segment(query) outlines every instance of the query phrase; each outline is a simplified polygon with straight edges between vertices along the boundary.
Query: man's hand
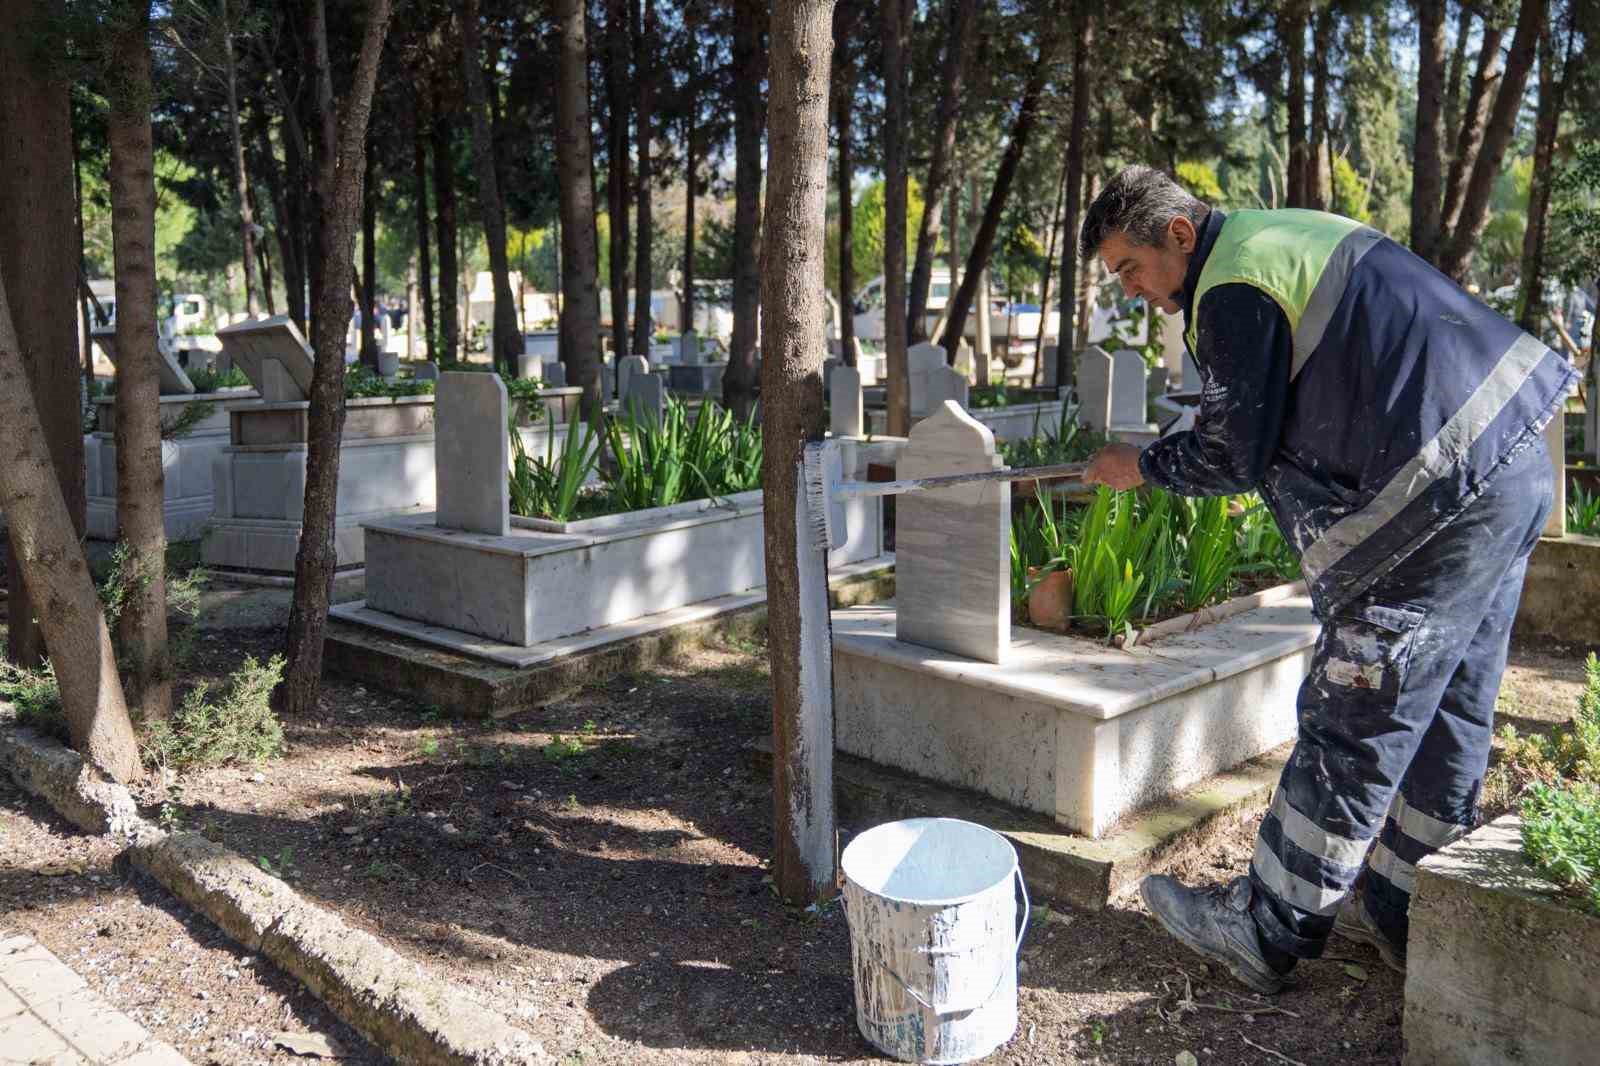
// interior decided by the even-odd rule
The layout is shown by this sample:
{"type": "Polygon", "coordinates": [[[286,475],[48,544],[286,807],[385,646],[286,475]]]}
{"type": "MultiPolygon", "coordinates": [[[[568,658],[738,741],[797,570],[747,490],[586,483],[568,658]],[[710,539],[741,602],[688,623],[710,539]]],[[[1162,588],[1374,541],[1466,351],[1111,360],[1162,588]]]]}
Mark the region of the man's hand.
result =
{"type": "Polygon", "coordinates": [[[1119,491],[1135,488],[1144,482],[1139,466],[1140,448],[1126,443],[1113,443],[1104,447],[1091,458],[1082,479],[1088,485],[1102,484],[1119,491]]]}

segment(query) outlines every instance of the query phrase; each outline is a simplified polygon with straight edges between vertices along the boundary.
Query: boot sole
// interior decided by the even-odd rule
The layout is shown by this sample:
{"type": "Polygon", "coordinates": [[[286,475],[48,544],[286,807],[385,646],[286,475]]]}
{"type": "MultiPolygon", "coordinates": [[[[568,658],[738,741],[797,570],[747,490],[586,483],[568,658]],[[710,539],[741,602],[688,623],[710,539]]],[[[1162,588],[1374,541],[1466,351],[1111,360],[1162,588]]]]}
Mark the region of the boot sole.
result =
{"type": "Polygon", "coordinates": [[[1192,952],[1224,967],[1235,980],[1254,991],[1266,995],[1275,995],[1285,990],[1288,983],[1281,979],[1270,981],[1245,968],[1230,956],[1194,943],[1183,933],[1169,925],[1156,907],[1152,907],[1141,882],[1140,895],[1150,913],[1171,937],[1192,952]]]}
{"type": "Polygon", "coordinates": [[[1398,954],[1388,940],[1380,934],[1370,930],[1364,924],[1336,921],[1333,932],[1347,940],[1374,948],[1385,965],[1398,974],[1406,975],[1406,963],[1404,958],[1398,954]]]}

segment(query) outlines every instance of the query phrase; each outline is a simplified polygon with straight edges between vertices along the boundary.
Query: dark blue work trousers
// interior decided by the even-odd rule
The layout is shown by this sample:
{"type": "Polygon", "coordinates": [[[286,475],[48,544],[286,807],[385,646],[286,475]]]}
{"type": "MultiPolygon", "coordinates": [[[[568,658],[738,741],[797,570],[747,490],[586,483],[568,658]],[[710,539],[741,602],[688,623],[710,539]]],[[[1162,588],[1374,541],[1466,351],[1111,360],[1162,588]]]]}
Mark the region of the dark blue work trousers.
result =
{"type": "Polygon", "coordinates": [[[1490,752],[1494,710],[1528,559],[1551,508],[1553,475],[1549,452],[1538,438],[1515,454],[1479,498],[1353,602],[1326,620],[1298,699],[1298,739],[1261,826],[1250,872],[1253,916],[1265,941],[1297,958],[1321,955],[1340,904],[1366,865],[1363,904],[1392,942],[1405,944],[1409,903],[1420,859],[1466,834],[1476,824],[1479,795],[1490,752]]]}

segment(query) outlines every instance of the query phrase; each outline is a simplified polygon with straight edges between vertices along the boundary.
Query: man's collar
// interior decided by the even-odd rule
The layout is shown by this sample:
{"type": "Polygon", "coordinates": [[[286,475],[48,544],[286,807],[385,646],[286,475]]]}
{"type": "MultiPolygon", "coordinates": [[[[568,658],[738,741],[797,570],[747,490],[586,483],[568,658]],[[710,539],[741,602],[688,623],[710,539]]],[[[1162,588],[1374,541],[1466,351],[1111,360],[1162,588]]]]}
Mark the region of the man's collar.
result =
{"type": "Polygon", "coordinates": [[[1190,257],[1183,285],[1183,307],[1186,328],[1193,313],[1193,301],[1204,265],[1217,239],[1226,218],[1225,212],[1213,206],[1197,234],[1196,248],[1190,257]]]}

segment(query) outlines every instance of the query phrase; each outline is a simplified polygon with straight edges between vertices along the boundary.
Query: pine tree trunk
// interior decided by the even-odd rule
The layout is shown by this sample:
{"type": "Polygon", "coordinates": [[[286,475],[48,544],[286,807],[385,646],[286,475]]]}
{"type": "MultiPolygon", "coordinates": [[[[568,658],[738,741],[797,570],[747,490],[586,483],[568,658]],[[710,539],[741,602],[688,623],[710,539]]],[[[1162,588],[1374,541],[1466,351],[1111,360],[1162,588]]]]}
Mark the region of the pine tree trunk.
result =
{"type": "Polygon", "coordinates": [[[516,301],[510,285],[510,270],[507,252],[506,217],[495,162],[493,135],[488,105],[489,94],[482,65],[481,23],[478,0],[466,0],[460,16],[463,73],[471,119],[473,153],[478,183],[478,202],[489,256],[494,296],[492,362],[508,380],[517,376],[519,359],[524,350],[524,341],[517,320],[516,301]]]}
{"type": "Polygon", "coordinates": [[[652,177],[651,146],[653,116],[656,33],[655,0],[642,0],[644,12],[640,14],[640,0],[634,0],[637,97],[635,116],[635,147],[637,158],[636,209],[637,223],[635,269],[635,301],[632,346],[633,354],[648,356],[653,330],[651,310],[651,295],[653,284],[651,258],[653,241],[652,220],[652,177]]]}
{"type": "Polygon", "coordinates": [[[171,706],[172,671],[168,646],[165,577],[164,478],[159,402],[159,356],[156,313],[155,197],[149,0],[134,0],[114,34],[112,48],[118,76],[108,118],[109,174],[117,313],[115,326],[118,366],[114,427],[116,450],[118,529],[125,553],[121,568],[124,601],[117,625],[118,647],[128,673],[128,706],[145,721],[167,717],[171,706]]]}
{"type": "Polygon", "coordinates": [[[302,527],[295,567],[295,584],[286,640],[287,668],[277,697],[281,709],[293,714],[310,714],[316,709],[322,671],[323,639],[337,561],[335,531],[340,444],[344,419],[344,335],[349,316],[354,242],[362,202],[365,144],[378,63],[390,16],[390,0],[369,0],[356,69],[341,110],[335,103],[323,0],[310,0],[309,41],[314,48],[319,126],[317,185],[323,207],[318,252],[324,264],[314,298],[316,309],[312,342],[315,358],[308,416],[308,450],[302,527]]]}
{"type": "Polygon", "coordinates": [[[292,112],[285,115],[282,139],[284,146],[285,168],[281,175],[278,171],[265,116],[261,116],[256,128],[258,149],[263,165],[262,173],[274,208],[274,225],[286,288],[286,312],[303,334],[306,329],[306,262],[303,255],[305,228],[303,205],[303,172],[299,162],[300,154],[294,138],[287,130],[294,119],[292,112]]]}
{"type": "MultiPolygon", "coordinates": [[[[1065,36],[1056,28],[1047,28],[1027,83],[979,225],[974,235],[961,284],[952,299],[947,317],[944,336],[951,340],[946,349],[952,352],[963,336],[965,321],[985,275],[1009,192],[1037,121],[1040,101],[1048,75],[1065,36]]],[[[979,385],[987,381],[987,371],[983,353],[977,353],[979,385]]],[[[1058,6],[1054,19],[1057,28],[1063,13],[1058,6]]]]}
{"type": "Polygon", "coordinates": [[[1306,205],[1314,210],[1327,211],[1329,201],[1330,163],[1328,158],[1329,142],[1329,53],[1338,45],[1335,39],[1336,17],[1331,3],[1324,3],[1318,10],[1313,35],[1314,49],[1312,73],[1313,82],[1310,139],[1306,177],[1307,190],[1306,205]]]}
{"type": "MultiPolygon", "coordinates": [[[[11,342],[26,372],[5,386],[26,401],[30,396],[42,426],[70,521],[79,539],[83,535],[85,519],[84,453],[74,305],[78,274],[73,241],[72,136],[68,86],[55,72],[39,66],[30,44],[41,21],[59,16],[60,0],[10,0],[0,6],[0,160],[9,161],[0,168],[0,271],[12,280],[12,315],[17,339],[11,342]]],[[[8,613],[7,655],[17,665],[34,668],[46,662],[45,635],[34,615],[45,596],[34,597],[26,586],[21,545],[13,522],[7,565],[8,613]]],[[[9,438],[13,423],[1,421],[9,438]]]]}
{"type": "MultiPolygon", "coordinates": [[[[906,48],[904,7],[913,0],[881,0],[883,71],[883,166],[885,189],[883,274],[885,303],[883,313],[887,379],[887,421],[889,436],[906,436],[910,429],[905,251],[907,219],[906,48]]],[[[945,331],[947,353],[954,355],[954,345],[945,331]]]]}
{"type": "MultiPolygon", "coordinates": [[[[683,297],[681,303],[681,331],[686,334],[694,332],[694,262],[696,229],[695,210],[698,166],[694,111],[699,102],[691,97],[685,133],[685,224],[683,273],[683,297]]],[[[698,77],[698,72],[691,72],[691,78],[698,77]]]]}
{"type": "Polygon", "coordinates": [[[1536,53],[1538,39],[1545,26],[1548,12],[1548,0],[1523,0],[1502,81],[1466,186],[1458,218],[1438,258],[1439,269],[1458,283],[1463,280],[1488,219],[1488,207],[1494,183],[1499,174],[1506,150],[1514,133],[1525,87],[1536,53]]]}
{"type": "MultiPolygon", "coordinates": [[[[423,136],[424,108],[419,106],[413,136],[413,163],[415,223],[418,252],[417,276],[421,305],[420,312],[428,360],[435,360],[439,356],[435,349],[435,314],[429,217],[426,146],[423,136]]],[[[411,306],[408,313],[408,332],[415,336],[418,308],[411,306]]]]}
{"type": "Polygon", "coordinates": [[[949,182],[958,126],[968,39],[976,20],[977,0],[949,0],[948,29],[941,72],[940,93],[927,182],[923,190],[924,210],[920,223],[908,300],[908,342],[925,341],[928,337],[926,314],[934,257],[940,235],[943,192],[949,182]]]}
{"type": "Polygon", "coordinates": [[[435,114],[431,131],[434,175],[435,217],[438,253],[438,331],[439,349],[435,355],[442,364],[462,359],[458,299],[459,274],[457,251],[457,228],[454,159],[448,122],[442,114],[435,114]]]}
{"type": "MultiPolygon", "coordinates": [[[[1051,292],[1052,274],[1056,260],[1056,243],[1058,235],[1063,232],[1062,214],[1068,177],[1067,167],[1064,159],[1057,185],[1057,196],[1050,218],[1048,236],[1040,298],[1040,319],[1035,341],[1034,364],[1031,384],[1039,388],[1042,378],[1043,353],[1047,329],[1049,302],[1051,292]]],[[[1063,314],[1058,317],[1058,334],[1066,317],[1067,301],[1063,301],[1063,314]]],[[[1068,291],[1071,283],[1062,290],[1068,291]]],[[[1068,234],[1069,241],[1073,238],[1068,234]]]]}
{"type": "Polygon", "coordinates": [[[365,153],[365,172],[363,187],[361,222],[362,244],[362,264],[358,281],[361,295],[359,359],[375,375],[380,371],[378,326],[374,312],[377,297],[376,286],[376,191],[374,187],[375,156],[370,150],[365,153]]]}
{"type": "MultiPolygon", "coordinates": [[[[1094,283],[1097,267],[1093,259],[1084,262],[1077,275],[1075,330],[1073,344],[1075,350],[1084,349],[1088,343],[1094,283]]],[[[1086,176],[1081,210],[1086,213],[1098,194],[1099,186],[1098,175],[1086,164],[1086,176]]],[[[1071,377],[1057,379],[1063,383],[1071,381],[1071,377]]]]}
{"type": "Polygon", "coordinates": [[[734,94],[735,177],[734,268],[732,303],[733,320],[728,363],[723,380],[723,404],[739,418],[746,418],[756,402],[756,363],[759,347],[761,277],[759,267],[762,245],[761,193],[762,189],[762,137],[766,122],[765,105],[759,88],[766,74],[762,43],[764,5],[757,0],[734,0],[733,78],[734,94]]]}
{"type": "Polygon", "coordinates": [[[1465,71],[1467,46],[1474,14],[1470,6],[1462,4],[1459,11],[1457,27],[1445,86],[1443,104],[1443,143],[1454,144],[1459,135],[1461,119],[1461,92],[1465,71]]]}
{"type": "Polygon", "coordinates": [[[1306,0],[1289,0],[1280,17],[1280,44],[1285,54],[1287,75],[1286,94],[1288,129],[1288,188],[1287,207],[1306,207],[1308,200],[1308,176],[1310,164],[1305,112],[1305,58],[1306,0]]]}
{"type": "Polygon", "coordinates": [[[766,357],[762,367],[765,448],[763,461],[764,523],[774,740],[774,884],[782,898],[811,903],[835,892],[835,828],[833,811],[830,624],[827,607],[826,554],[801,541],[798,465],[803,443],[823,436],[822,366],[825,353],[817,326],[825,311],[818,279],[823,274],[831,0],[796,0],[773,8],[770,76],[769,177],[761,284],[766,357]]]}
{"type": "Polygon", "coordinates": [[[219,21],[223,28],[224,76],[235,178],[235,192],[239,216],[247,314],[254,318],[259,311],[257,278],[255,274],[255,226],[246,167],[237,94],[237,68],[234,52],[234,37],[229,5],[240,0],[220,0],[219,21]]]}
{"type": "Polygon", "coordinates": [[[1072,67],[1072,109],[1066,159],[1065,215],[1060,278],[1062,295],[1058,335],[1056,382],[1059,388],[1072,382],[1077,295],[1080,210],[1083,204],[1084,165],[1089,119],[1089,101],[1092,91],[1091,53],[1094,46],[1095,20],[1091,12],[1080,8],[1077,20],[1072,67]]]}
{"type": "Polygon", "coordinates": [[[1504,27],[1485,23],[1476,72],[1470,87],[1467,103],[1462,115],[1445,183],[1440,224],[1441,251],[1459,224],[1467,180],[1472,172],[1485,135],[1489,110],[1495,99],[1498,86],[1504,74],[1500,48],[1504,35],[1504,27]]]}
{"type": "Polygon", "coordinates": [[[569,382],[584,389],[581,405],[583,417],[597,423],[602,414],[600,323],[597,244],[592,163],[593,151],[589,107],[587,27],[583,0],[559,0],[556,11],[559,23],[559,49],[557,85],[557,159],[562,261],[562,303],[560,315],[560,347],[569,382]]]}
{"type": "Polygon", "coordinates": [[[627,91],[629,72],[629,36],[627,0],[606,0],[606,39],[605,66],[607,105],[608,168],[607,195],[609,224],[609,291],[612,321],[612,353],[619,360],[629,352],[628,298],[630,170],[629,159],[629,120],[631,112],[627,91]]]}
{"type": "Polygon", "coordinates": [[[1434,259],[1439,242],[1442,195],[1443,144],[1442,107],[1445,43],[1444,21],[1446,0],[1415,0],[1419,31],[1419,57],[1414,142],[1414,161],[1410,223],[1410,241],[1412,249],[1423,258],[1434,259]]]}
{"type": "MultiPolygon", "coordinates": [[[[839,276],[838,301],[840,308],[840,357],[844,364],[853,368],[857,366],[854,323],[855,283],[853,253],[853,179],[854,173],[852,112],[855,106],[855,69],[848,52],[847,33],[836,31],[834,50],[837,84],[832,102],[838,139],[838,164],[837,190],[839,217],[839,276]]],[[[858,8],[850,0],[835,9],[848,11],[851,17],[845,30],[853,29],[858,8]]]]}
{"type": "Polygon", "coordinates": [[[1553,27],[1546,25],[1539,41],[1539,91],[1533,162],[1530,183],[1528,217],[1522,252],[1519,325],[1536,336],[1547,309],[1544,300],[1544,255],[1547,232],[1554,150],[1564,103],[1565,90],[1571,75],[1574,32],[1569,28],[1564,60],[1558,73],[1553,27]]]}

